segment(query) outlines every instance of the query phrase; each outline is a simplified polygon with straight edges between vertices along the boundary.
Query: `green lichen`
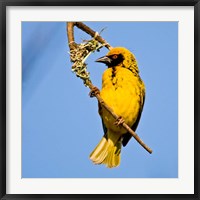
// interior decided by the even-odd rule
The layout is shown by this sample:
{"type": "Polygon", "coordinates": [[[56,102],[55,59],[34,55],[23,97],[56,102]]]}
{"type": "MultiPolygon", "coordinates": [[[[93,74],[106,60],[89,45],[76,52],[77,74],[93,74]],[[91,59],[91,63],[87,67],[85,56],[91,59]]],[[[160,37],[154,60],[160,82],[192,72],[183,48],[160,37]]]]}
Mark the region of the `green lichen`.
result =
{"type": "Polygon", "coordinates": [[[78,43],[76,48],[71,50],[70,53],[71,60],[74,64],[72,66],[72,73],[73,71],[76,75],[78,77],[82,79],[84,83],[84,85],[88,87],[88,83],[91,82],[90,79],[90,74],[87,70],[87,65],[85,62],[89,55],[94,52],[97,51],[105,45],[100,44],[94,37],[93,39],[82,42],[84,43],[79,44],[78,43]]]}

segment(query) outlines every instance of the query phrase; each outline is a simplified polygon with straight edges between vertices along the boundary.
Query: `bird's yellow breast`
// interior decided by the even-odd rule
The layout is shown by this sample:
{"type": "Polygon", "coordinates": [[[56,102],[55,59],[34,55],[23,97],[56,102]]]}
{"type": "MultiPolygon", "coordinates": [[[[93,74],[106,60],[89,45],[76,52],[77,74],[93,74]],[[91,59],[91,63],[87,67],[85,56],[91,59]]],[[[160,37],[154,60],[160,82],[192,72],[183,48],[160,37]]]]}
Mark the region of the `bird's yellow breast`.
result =
{"type": "MultiPolygon", "coordinates": [[[[102,98],[108,106],[110,106],[117,115],[123,117],[126,123],[131,127],[135,122],[137,118],[141,104],[141,93],[144,89],[144,85],[140,78],[135,74],[129,70],[125,68],[121,67],[116,67],[112,68],[108,68],[103,74],[102,81],[102,89],[100,93],[102,98]]],[[[106,127],[111,130],[122,134],[128,132],[121,127],[114,126],[115,119],[104,109],[102,109],[101,116],[103,120],[106,127]]]]}

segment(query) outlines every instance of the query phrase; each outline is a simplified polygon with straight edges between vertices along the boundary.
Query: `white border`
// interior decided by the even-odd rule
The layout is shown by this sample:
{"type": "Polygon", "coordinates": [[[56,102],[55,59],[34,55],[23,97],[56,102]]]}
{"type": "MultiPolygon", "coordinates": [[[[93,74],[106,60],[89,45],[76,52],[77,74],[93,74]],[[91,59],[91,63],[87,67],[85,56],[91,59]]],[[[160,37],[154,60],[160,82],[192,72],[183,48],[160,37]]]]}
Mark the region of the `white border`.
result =
{"type": "Polygon", "coordinates": [[[112,193],[117,194],[121,193],[132,194],[194,194],[194,92],[194,7],[98,7],[12,7],[7,7],[6,13],[7,39],[7,94],[7,194],[70,194],[102,193],[107,194],[112,193]],[[85,21],[175,21],[179,21],[179,66],[178,70],[179,74],[179,105],[179,128],[179,160],[179,178],[175,179],[109,179],[29,179],[21,179],[21,79],[21,21],[80,21],[85,21]]]}

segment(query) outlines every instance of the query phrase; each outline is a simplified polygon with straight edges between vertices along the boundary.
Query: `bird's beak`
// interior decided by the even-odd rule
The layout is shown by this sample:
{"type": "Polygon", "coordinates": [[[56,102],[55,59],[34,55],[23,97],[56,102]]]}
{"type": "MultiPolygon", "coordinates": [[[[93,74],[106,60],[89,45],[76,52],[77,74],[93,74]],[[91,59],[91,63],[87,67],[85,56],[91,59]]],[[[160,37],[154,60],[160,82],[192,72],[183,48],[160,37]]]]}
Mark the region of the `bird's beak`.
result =
{"type": "Polygon", "coordinates": [[[107,64],[107,65],[111,64],[112,60],[108,57],[106,56],[102,56],[104,57],[101,57],[95,61],[98,62],[99,62],[107,64]]]}

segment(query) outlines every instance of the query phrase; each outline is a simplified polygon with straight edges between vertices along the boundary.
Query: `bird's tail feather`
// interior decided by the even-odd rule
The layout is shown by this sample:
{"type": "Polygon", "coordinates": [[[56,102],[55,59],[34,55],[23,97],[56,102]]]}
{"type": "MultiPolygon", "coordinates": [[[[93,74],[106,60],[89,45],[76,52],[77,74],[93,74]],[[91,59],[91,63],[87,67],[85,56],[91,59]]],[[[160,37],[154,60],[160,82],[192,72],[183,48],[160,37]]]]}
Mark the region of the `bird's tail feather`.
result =
{"type": "Polygon", "coordinates": [[[115,134],[109,133],[107,133],[107,138],[103,137],[99,143],[90,155],[90,159],[96,164],[104,164],[109,168],[115,167],[119,165],[120,163],[121,144],[121,140],[119,140],[119,136],[115,134]]]}

